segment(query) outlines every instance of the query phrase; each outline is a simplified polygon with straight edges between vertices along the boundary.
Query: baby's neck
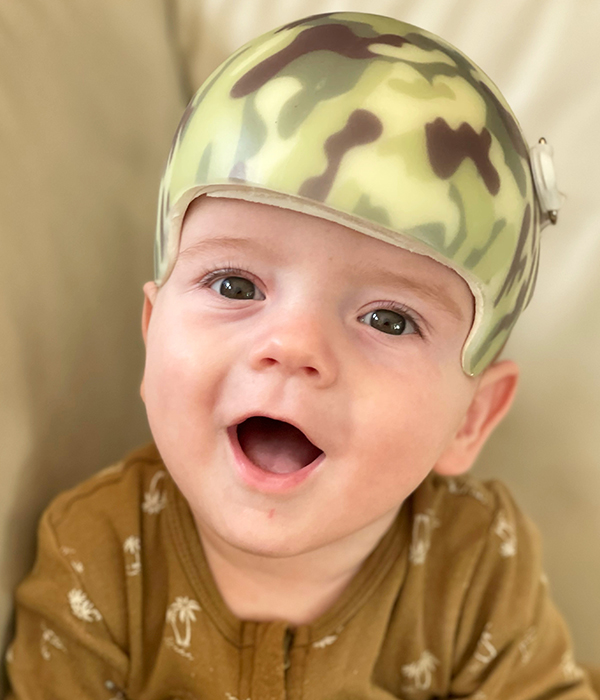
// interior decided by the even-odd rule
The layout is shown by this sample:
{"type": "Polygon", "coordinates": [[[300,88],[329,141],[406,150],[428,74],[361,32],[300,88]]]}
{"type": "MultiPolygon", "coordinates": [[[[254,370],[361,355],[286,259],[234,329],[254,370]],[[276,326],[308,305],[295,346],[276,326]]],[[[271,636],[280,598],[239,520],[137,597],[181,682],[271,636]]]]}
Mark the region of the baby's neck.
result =
{"type": "Polygon", "coordinates": [[[344,540],[336,542],[317,550],[286,558],[275,558],[255,555],[237,549],[221,539],[212,532],[197,526],[207,561],[218,589],[226,605],[238,619],[260,621],[284,620],[295,626],[311,623],[334,605],[391,525],[397,514],[393,512],[388,521],[380,522],[344,540]]]}

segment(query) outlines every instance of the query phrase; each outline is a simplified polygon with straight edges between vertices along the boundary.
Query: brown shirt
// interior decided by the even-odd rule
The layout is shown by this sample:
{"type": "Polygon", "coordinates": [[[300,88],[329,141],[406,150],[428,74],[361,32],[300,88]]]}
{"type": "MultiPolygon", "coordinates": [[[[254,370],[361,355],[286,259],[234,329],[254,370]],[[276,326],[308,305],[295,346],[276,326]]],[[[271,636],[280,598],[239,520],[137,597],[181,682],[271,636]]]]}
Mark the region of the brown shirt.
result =
{"type": "Polygon", "coordinates": [[[7,667],[13,690],[7,699],[132,700],[365,700],[445,698],[593,700],[596,696],[574,660],[566,627],[549,598],[536,531],[501,484],[465,478],[447,479],[431,474],[405,503],[397,518],[337,602],[314,623],[293,628],[283,621],[259,622],[238,620],[224,603],[214,582],[188,505],[170,477],[154,445],[149,445],[55,499],[40,521],[37,559],[34,569],[16,591],[17,636],[7,653],[7,667]]]}

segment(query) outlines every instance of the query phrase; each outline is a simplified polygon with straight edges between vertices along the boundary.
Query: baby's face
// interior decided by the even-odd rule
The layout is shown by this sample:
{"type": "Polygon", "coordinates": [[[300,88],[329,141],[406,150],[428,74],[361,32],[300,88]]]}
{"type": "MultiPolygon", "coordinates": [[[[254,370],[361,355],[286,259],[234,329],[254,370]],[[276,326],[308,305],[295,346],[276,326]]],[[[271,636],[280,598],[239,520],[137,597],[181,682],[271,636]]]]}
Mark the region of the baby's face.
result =
{"type": "Polygon", "coordinates": [[[171,276],[157,294],[153,282],[144,287],[153,307],[146,333],[147,357],[142,391],[153,436],[166,465],[190,505],[197,524],[245,551],[278,556],[298,554],[337,541],[376,524],[389,524],[402,503],[434,467],[458,430],[478,384],[461,370],[460,353],[473,319],[473,298],[465,282],[453,271],[437,262],[319,218],[264,205],[204,197],[193,204],[185,220],[178,259],[171,276]],[[252,416],[266,416],[296,426],[312,441],[314,448],[291,428],[274,441],[276,422],[245,419],[252,416]],[[310,466],[300,469],[301,464],[316,458],[310,466]]]}

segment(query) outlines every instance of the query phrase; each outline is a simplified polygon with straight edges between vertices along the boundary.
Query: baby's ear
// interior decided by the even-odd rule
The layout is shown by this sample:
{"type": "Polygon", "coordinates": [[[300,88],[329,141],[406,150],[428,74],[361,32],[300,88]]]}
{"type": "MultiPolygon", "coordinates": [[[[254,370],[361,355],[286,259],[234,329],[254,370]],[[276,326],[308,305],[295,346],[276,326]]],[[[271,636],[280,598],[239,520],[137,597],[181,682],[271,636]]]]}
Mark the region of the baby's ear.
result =
{"type": "Polygon", "coordinates": [[[510,360],[504,360],[491,365],[482,373],[476,390],[462,423],[453,439],[439,459],[434,468],[437,473],[447,476],[452,476],[464,473],[471,467],[490,434],[510,409],[516,392],[519,374],[519,369],[516,363],[510,360]]]}
{"type": "Polygon", "coordinates": [[[146,344],[148,327],[152,311],[158,290],[157,284],[153,281],[149,281],[143,285],[144,299],[142,314],[142,333],[145,345],[146,344]]]}
{"type": "MultiPolygon", "coordinates": [[[[149,281],[143,285],[144,299],[142,314],[142,334],[146,346],[148,328],[154,304],[158,292],[158,288],[154,281],[149,281]]],[[[145,403],[145,397],[144,378],[143,376],[140,387],[140,396],[145,403]]]]}

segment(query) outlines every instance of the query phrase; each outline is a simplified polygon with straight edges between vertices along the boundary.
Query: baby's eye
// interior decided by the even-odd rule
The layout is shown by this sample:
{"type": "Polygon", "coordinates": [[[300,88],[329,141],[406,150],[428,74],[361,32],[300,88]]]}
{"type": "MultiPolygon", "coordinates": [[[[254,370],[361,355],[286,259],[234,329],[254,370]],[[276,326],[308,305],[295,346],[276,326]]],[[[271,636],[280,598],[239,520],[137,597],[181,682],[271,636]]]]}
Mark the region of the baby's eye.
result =
{"type": "Polygon", "coordinates": [[[410,334],[419,332],[416,324],[407,315],[396,312],[389,309],[378,309],[364,315],[359,320],[384,333],[395,335],[410,334]]]}
{"type": "Polygon", "coordinates": [[[246,300],[248,299],[263,298],[261,294],[254,283],[245,278],[233,276],[219,279],[209,286],[223,296],[233,299],[239,299],[246,300]]]}

